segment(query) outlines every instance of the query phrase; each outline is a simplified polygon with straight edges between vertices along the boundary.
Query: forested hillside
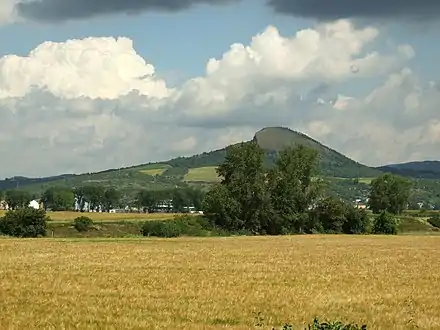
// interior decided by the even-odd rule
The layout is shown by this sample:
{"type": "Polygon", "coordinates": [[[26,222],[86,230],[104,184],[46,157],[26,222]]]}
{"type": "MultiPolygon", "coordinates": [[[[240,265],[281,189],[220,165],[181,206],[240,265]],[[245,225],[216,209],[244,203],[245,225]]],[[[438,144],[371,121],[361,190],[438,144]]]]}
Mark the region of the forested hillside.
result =
{"type": "MultiPolygon", "coordinates": [[[[16,177],[0,181],[0,189],[4,190],[18,188],[27,190],[35,195],[39,195],[50,187],[62,187],[73,188],[85,185],[95,185],[105,187],[117,187],[128,199],[140,189],[159,190],[191,186],[206,190],[211,184],[219,179],[216,172],[216,167],[224,161],[227,147],[188,157],[180,157],[163,162],[146,164],[117,169],[110,169],[94,173],[87,173],[75,175],[70,174],[41,178],[32,178],[16,177]]],[[[423,178],[423,173],[436,177],[436,163],[423,162],[427,166],[423,167],[418,164],[401,166],[395,165],[389,167],[373,168],[363,165],[324,145],[304,134],[281,127],[268,127],[257,132],[253,138],[264,151],[265,155],[265,166],[271,167],[278,152],[288,145],[301,144],[316,150],[319,157],[319,169],[320,175],[327,183],[329,192],[344,199],[349,200],[365,197],[371,179],[382,173],[380,170],[393,172],[406,170],[403,175],[423,178]]],[[[433,203],[440,198],[440,182],[435,180],[418,179],[414,181],[413,201],[424,200],[433,203]]]]}

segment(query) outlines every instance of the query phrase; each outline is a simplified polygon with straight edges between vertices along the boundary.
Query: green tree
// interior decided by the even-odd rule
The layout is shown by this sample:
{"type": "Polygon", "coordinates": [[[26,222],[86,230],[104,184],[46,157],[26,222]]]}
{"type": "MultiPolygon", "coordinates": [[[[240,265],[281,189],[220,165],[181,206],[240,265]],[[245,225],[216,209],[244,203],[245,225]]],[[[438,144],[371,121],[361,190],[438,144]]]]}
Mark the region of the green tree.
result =
{"type": "Polygon", "coordinates": [[[83,200],[82,199],[83,206],[87,201],[89,210],[97,211],[100,209],[104,208],[104,195],[105,191],[104,187],[97,185],[86,185],[82,187],[81,188],[81,196],[83,200]]]}
{"type": "Polygon", "coordinates": [[[170,192],[170,196],[172,200],[173,207],[173,211],[179,213],[185,212],[185,208],[191,206],[191,200],[189,195],[186,189],[179,188],[175,188],[170,192]]]}
{"type": "Polygon", "coordinates": [[[200,210],[202,209],[203,201],[205,197],[205,193],[200,189],[192,188],[193,187],[189,187],[185,189],[191,205],[189,206],[194,206],[196,210],[200,210]]]}
{"type": "Polygon", "coordinates": [[[51,187],[46,190],[43,194],[41,200],[43,202],[43,206],[45,210],[50,209],[53,211],[65,211],[70,210],[74,207],[75,199],[75,195],[73,191],[69,189],[60,187],[51,187]]]}
{"type": "Polygon", "coordinates": [[[220,223],[229,226],[225,229],[234,230],[246,230],[256,233],[261,232],[262,224],[272,215],[270,203],[270,194],[267,188],[265,172],[263,165],[263,161],[264,151],[254,142],[247,142],[228,147],[224,163],[217,168],[217,172],[222,179],[221,183],[213,187],[206,198],[204,210],[211,219],[220,223]],[[227,204],[219,210],[219,204],[227,204]],[[239,221],[230,221],[234,219],[239,221]]]}
{"type": "Polygon", "coordinates": [[[373,234],[380,234],[393,235],[397,234],[397,225],[395,217],[390,213],[386,211],[382,211],[380,214],[375,217],[372,230],[373,234]]]}
{"type": "Polygon", "coordinates": [[[74,193],[75,199],[77,206],[81,212],[84,211],[86,200],[86,198],[83,187],[77,187],[73,189],[74,193]]]}
{"type": "Polygon", "coordinates": [[[170,192],[163,190],[154,191],[156,190],[140,190],[137,194],[135,198],[135,203],[137,207],[142,208],[150,213],[153,213],[157,211],[157,205],[165,200],[170,197],[170,192]]]}
{"type": "Polygon", "coordinates": [[[90,218],[85,216],[81,216],[76,218],[75,218],[73,222],[73,227],[79,232],[84,232],[89,230],[93,225],[93,220],[90,218]]]}
{"type": "Polygon", "coordinates": [[[363,234],[368,232],[370,228],[370,220],[368,214],[365,209],[359,209],[352,206],[348,205],[346,210],[346,214],[345,216],[346,220],[342,227],[344,234],[363,234]]]}
{"type": "Polygon", "coordinates": [[[46,236],[47,221],[50,219],[46,215],[45,211],[41,209],[36,209],[25,207],[12,211],[8,211],[3,218],[0,219],[0,232],[6,235],[18,237],[31,237],[46,236]]]}
{"type": "Polygon", "coordinates": [[[409,181],[402,177],[387,173],[378,177],[371,182],[369,199],[368,203],[373,213],[377,214],[386,211],[393,214],[399,214],[407,207],[411,186],[409,181]]]}
{"type": "Polygon", "coordinates": [[[314,223],[320,224],[322,230],[328,233],[341,233],[343,230],[343,226],[346,221],[347,206],[341,201],[332,197],[325,197],[317,202],[316,205],[310,213],[312,218],[314,218],[314,223]]]}
{"type": "Polygon", "coordinates": [[[108,212],[119,205],[121,197],[121,193],[119,191],[112,187],[110,187],[105,190],[103,194],[101,203],[100,203],[104,210],[108,212]]]}
{"type": "Polygon", "coordinates": [[[241,208],[239,201],[233,197],[226,185],[217,182],[210,190],[205,197],[203,206],[204,214],[218,227],[231,231],[241,230],[245,227],[245,223],[240,217],[240,212],[241,208]]]}
{"type": "Polygon", "coordinates": [[[10,210],[15,210],[19,208],[23,208],[27,207],[32,199],[32,195],[28,192],[23,190],[13,189],[14,190],[10,190],[6,191],[5,196],[5,200],[10,210]]]}
{"type": "Polygon", "coordinates": [[[318,171],[318,154],[316,150],[308,148],[302,145],[298,145],[293,147],[289,147],[283,150],[275,161],[275,167],[270,171],[268,176],[272,203],[274,210],[274,214],[270,222],[267,226],[267,230],[274,233],[286,231],[289,232],[303,232],[307,223],[307,218],[305,215],[319,196],[322,188],[321,182],[314,179],[318,171]]]}

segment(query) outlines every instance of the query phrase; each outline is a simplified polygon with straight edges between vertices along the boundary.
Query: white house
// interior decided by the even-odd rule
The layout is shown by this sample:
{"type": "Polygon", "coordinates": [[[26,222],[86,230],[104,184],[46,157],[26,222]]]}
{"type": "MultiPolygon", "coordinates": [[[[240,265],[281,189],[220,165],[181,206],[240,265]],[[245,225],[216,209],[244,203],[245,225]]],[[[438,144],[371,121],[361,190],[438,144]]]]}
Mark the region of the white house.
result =
{"type": "Polygon", "coordinates": [[[39,209],[40,207],[39,203],[37,202],[39,201],[33,200],[29,203],[29,205],[28,206],[35,209],[39,209]]]}

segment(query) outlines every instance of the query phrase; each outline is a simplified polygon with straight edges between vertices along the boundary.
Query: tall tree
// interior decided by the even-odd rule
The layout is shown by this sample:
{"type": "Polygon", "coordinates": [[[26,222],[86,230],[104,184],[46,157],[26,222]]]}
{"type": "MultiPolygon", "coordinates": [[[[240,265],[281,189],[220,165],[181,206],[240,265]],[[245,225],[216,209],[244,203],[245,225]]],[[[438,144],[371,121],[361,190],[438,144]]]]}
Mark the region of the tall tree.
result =
{"type": "Polygon", "coordinates": [[[270,226],[277,227],[281,225],[284,229],[283,230],[299,232],[303,231],[307,217],[305,215],[309,208],[313,205],[320,194],[322,186],[320,181],[315,179],[318,171],[318,154],[316,150],[308,148],[302,145],[298,145],[284,149],[275,160],[275,166],[269,173],[268,177],[270,182],[272,203],[276,213],[270,226]]]}
{"type": "Polygon", "coordinates": [[[202,209],[203,201],[205,197],[205,193],[200,189],[198,189],[191,187],[189,187],[185,189],[191,205],[189,206],[194,206],[196,210],[200,210],[202,209]]]}
{"type": "Polygon", "coordinates": [[[105,190],[104,187],[97,185],[87,185],[82,187],[82,192],[84,200],[88,203],[89,209],[90,210],[94,211],[98,211],[103,208],[104,202],[104,194],[105,190]]]}
{"type": "Polygon", "coordinates": [[[263,159],[264,153],[256,142],[247,142],[228,147],[224,163],[218,167],[217,172],[222,179],[220,185],[216,185],[208,194],[204,208],[206,213],[213,219],[222,223],[227,223],[230,227],[226,229],[235,230],[245,229],[255,233],[260,232],[265,219],[269,218],[271,213],[270,200],[270,194],[267,188],[263,159]],[[225,207],[219,215],[219,207],[218,203],[225,203],[229,207],[225,207]],[[228,212],[236,212],[232,215],[228,212]],[[227,218],[222,220],[220,216],[227,218]],[[240,221],[229,221],[235,219],[240,221]]]}
{"type": "Polygon", "coordinates": [[[393,214],[399,214],[407,207],[411,185],[409,181],[402,177],[387,173],[378,177],[371,182],[369,199],[368,203],[373,213],[377,214],[386,211],[393,214]]]}
{"type": "Polygon", "coordinates": [[[121,194],[119,191],[112,187],[110,187],[105,190],[102,197],[102,206],[105,211],[108,212],[112,209],[118,206],[121,198],[121,194]]]}
{"type": "Polygon", "coordinates": [[[46,190],[41,197],[41,201],[43,202],[43,206],[45,210],[50,209],[54,211],[62,211],[71,210],[74,206],[75,200],[75,196],[74,192],[70,189],[59,187],[51,187],[46,190]]]}
{"type": "Polygon", "coordinates": [[[170,195],[172,200],[173,210],[175,212],[184,212],[185,208],[191,206],[191,200],[187,190],[185,189],[177,188],[172,190],[170,195]]]}
{"type": "Polygon", "coordinates": [[[171,192],[167,190],[142,190],[137,193],[135,200],[135,204],[139,207],[150,213],[157,212],[158,205],[163,203],[171,197],[171,192]]]}
{"type": "Polygon", "coordinates": [[[76,205],[82,213],[83,210],[84,211],[86,200],[86,198],[83,187],[76,187],[75,189],[74,187],[74,192],[76,205]]]}
{"type": "Polygon", "coordinates": [[[5,200],[10,210],[15,210],[19,208],[23,208],[27,207],[32,199],[32,195],[28,192],[23,190],[13,189],[14,190],[10,190],[6,191],[5,196],[5,200]]]}
{"type": "Polygon", "coordinates": [[[137,194],[135,198],[135,203],[137,207],[145,209],[144,210],[144,212],[147,211],[150,213],[154,212],[158,201],[156,199],[153,191],[146,190],[142,190],[137,193],[137,194]]]}

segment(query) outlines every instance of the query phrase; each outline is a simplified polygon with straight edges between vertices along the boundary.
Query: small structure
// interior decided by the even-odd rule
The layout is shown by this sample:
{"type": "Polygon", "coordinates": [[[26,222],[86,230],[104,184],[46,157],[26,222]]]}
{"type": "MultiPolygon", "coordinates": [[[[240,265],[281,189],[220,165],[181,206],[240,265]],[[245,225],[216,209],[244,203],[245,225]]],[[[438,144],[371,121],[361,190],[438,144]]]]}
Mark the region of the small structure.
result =
{"type": "Polygon", "coordinates": [[[39,201],[33,200],[29,203],[29,205],[28,206],[35,209],[39,209],[40,207],[39,203],[37,202],[39,201]]]}
{"type": "Polygon", "coordinates": [[[8,210],[9,207],[8,206],[7,202],[3,200],[0,200],[0,210],[8,210]]]}

